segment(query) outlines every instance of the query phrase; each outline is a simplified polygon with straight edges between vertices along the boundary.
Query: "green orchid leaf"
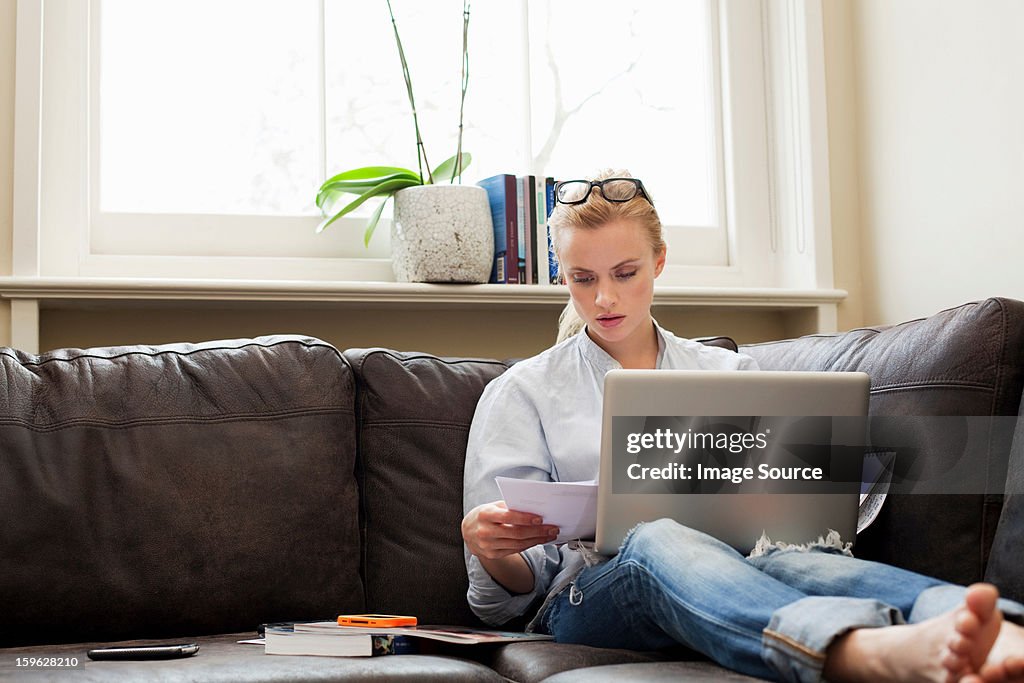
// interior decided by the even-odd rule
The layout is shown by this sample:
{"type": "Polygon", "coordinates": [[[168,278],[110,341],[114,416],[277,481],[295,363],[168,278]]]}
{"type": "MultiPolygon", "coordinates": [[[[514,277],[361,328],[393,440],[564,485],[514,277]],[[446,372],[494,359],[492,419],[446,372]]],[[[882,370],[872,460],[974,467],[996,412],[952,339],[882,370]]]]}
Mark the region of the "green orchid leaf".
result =
{"type": "Polygon", "coordinates": [[[331,217],[321,222],[316,229],[317,233],[321,232],[336,220],[353,211],[369,199],[375,196],[385,195],[389,196],[398,190],[406,188],[420,185],[419,181],[406,178],[401,178],[383,182],[371,188],[352,201],[331,217]]]}
{"type": "Polygon", "coordinates": [[[384,182],[401,179],[414,181],[414,184],[419,184],[419,176],[402,173],[395,173],[381,176],[376,176],[364,179],[335,179],[328,180],[322,185],[317,195],[316,202],[317,206],[322,209],[329,200],[336,200],[339,195],[346,193],[359,195],[384,182]]]}
{"type": "Polygon", "coordinates": [[[364,235],[364,246],[368,247],[371,238],[387,202],[386,198],[378,207],[371,216],[366,228],[364,235]]]}
{"type": "Polygon", "coordinates": [[[321,189],[316,198],[316,206],[321,209],[322,215],[326,216],[333,213],[333,209],[336,204],[347,192],[334,189],[321,189]]]}
{"type": "MultiPolygon", "coordinates": [[[[456,160],[459,155],[454,155],[444,161],[434,169],[432,174],[436,183],[444,181],[448,182],[457,177],[456,160]]],[[[470,153],[464,153],[460,155],[462,160],[461,169],[463,170],[471,163],[472,157],[470,153]]]]}
{"type": "Polygon", "coordinates": [[[396,174],[403,174],[415,179],[419,179],[418,173],[409,169],[399,167],[383,166],[370,166],[350,170],[338,174],[328,179],[324,184],[339,180],[360,180],[396,174]]]}

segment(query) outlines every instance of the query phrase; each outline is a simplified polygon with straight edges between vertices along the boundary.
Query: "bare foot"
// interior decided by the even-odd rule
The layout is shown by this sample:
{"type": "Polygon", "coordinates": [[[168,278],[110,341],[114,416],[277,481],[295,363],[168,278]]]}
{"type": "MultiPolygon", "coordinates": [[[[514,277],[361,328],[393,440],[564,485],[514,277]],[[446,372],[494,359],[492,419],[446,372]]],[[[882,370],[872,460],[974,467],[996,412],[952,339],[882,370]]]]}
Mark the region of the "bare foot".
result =
{"type": "Polygon", "coordinates": [[[943,662],[947,669],[951,681],[962,680],[975,683],[981,680],[978,675],[987,661],[1003,625],[1002,614],[997,608],[998,590],[990,584],[975,584],[967,588],[964,605],[954,610],[954,632],[950,637],[948,643],[949,652],[943,662]]]}
{"type": "Polygon", "coordinates": [[[951,634],[955,631],[954,613],[950,612],[918,624],[856,629],[836,639],[827,650],[823,676],[826,680],[838,683],[877,683],[881,681],[898,681],[914,683],[950,683],[950,670],[967,671],[964,662],[957,656],[952,655],[947,646],[951,634]]]}
{"type": "Polygon", "coordinates": [[[993,642],[987,656],[980,664],[974,667],[971,674],[960,679],[965,683],[1019,683],[1024,681],[1024,629],[1016,625],[1002,620],[1002,615],[995,606],[994,600],[995,588],[982,583],[969,589],[966,609],[970,611],[981,626],[982,637],[978,639],[983,646],[990,638],[993,642]],[[993,623],[1000,625],[993,639],[992,635],[993,623]]]}
{"type": "Polygon", "coordinates": [[[964,605],[950,612],[917,624],[857,629],[837,638],[828,649],[823,675],[827,680],[839,682],[896,681],[931,683],[1024,683],[1024,628],[1003,622],[1001,612],[996,608],[997,590],[989,584],[975,584],[968,588],[964,605]]]}

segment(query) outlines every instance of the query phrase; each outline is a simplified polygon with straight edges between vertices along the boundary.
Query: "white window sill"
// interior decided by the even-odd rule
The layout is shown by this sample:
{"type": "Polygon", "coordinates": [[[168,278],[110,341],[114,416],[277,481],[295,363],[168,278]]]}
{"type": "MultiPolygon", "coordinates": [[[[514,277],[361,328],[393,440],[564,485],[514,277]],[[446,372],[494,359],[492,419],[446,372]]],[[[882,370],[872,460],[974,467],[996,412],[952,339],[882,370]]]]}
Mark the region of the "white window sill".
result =
{"type": "MultiPolygon", "coordinates": [[[[559,286],[529,285],[469,285],[375,282],[353,282],[109,278],[0,277],[0,299],[37,299],[40,303],[86,301],[93,303],[137,300],[160,301],[192,301],[313,302],[407,304],[465,304],[469,306],[516,305],[564,305],[569,297],[566,288],[559,286]]],[[[839,289],[805,290],[769,288],[742,288],[665,286],[655,288],[655,304],[673,306],[767,307],[774,309],[803,308],[840,303],[848,294],[839,289]]]]}
{"type": "MultiPolygon", "coordinates": [[[[564,286],[526,285],[461,285],[383,282],[230,280],[106,278],[0,277],[0,300],[10,301],[10,345],[31,353],[38,353],[40,310],[95,308],[121,309],[142,306],[193,308],[226,303],[258,308],[303,304],[328,307],[363,306],[458,308],[470,310],[560,308],[569,300],[564,286]]],[[[753,309],[808,314],[807,331],[836,332],[836,307],[848,294],[838,289],[813,290],[750,288],[663,286],[655,288],[655,307],[706,308],[737,311],[753,309]]]]}

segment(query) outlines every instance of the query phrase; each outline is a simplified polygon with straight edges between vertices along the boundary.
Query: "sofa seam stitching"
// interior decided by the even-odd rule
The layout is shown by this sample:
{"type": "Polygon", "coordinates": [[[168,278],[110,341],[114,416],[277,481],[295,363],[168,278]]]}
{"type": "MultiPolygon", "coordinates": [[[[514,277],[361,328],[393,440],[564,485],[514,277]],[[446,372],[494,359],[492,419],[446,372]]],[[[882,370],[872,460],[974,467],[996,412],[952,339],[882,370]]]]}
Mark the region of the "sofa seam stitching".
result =
{"type": "Polygon", "coordinates": [[[935,379],[901,383],[896,383],[872,386],[872,393],[876,392],[902,390],[906,390],[918,388],[927,388],[954,387],[968,389],[975,389],[981,391],[994,391],[995,385],[981,382],[959,381],[952,381],[935,379]]]}
{"type": "MultiPolygon", "coordinates": [[[[8,353],[6,350],[0,354],[23,366],[39,367],[51,363],[62,362],[71,363],[82,359],[105,360],[114,360],[136,355],[152,358],[167,355],[176,355],[182,357],[190,356],[194,354],[214,351],[239,350],[253,347],[270,348],[287,344],[297,344],[306,348],[331,348],[340,356],[336,347],[322,341],[309,343],[298,339],[285,339],[271,343],[263,343],[254,341],[237,346],[218,346],[199,348],[188,351],[181,351],[170,349],[155,352],[137,351],[130,351],[108,356],[84,353],[67,358],[49,358],[42,360],[32,360],[26,361],[18,358],[16,354],[8,353]]],[[[38,355],[32,357],[39,359],[38,355]]]]}
{"type": "MultiPolygon", "coordinates": [[[[1000,353],[997,362],[997,375],[990,408],[990,415],[995,415],[999,400],[999,388],[1001,384],[1008,337],[1007,324],[1008,324],[1006,311],[1004,303],[996,297],[992,301],[999,307],[1000,313],[1001,335],[1000,353]]],[[[983,580],[987,570],[985,559],[986,552],[984,546],[987,535],[987,521],[985,495],[981,501],[981,507],[979,536],[981,540],[978,547],[978,560],[979,575],[983,580]]],[[[994,434],[990,431],[988,437],[988,451],[986,459],[986,484],[991,476],[991,458],[993,446],[992,439],[994,434]]],[[[1003,484],[1004,490],[1006,482],[1004,480],[1003,484]]]]}
{"type": "Polygon", "coordinates": [[[391,420],[377,420],[365,421],[361,424],[365,426],[397,426],[408,425],[419,426],[442,427],[453,427],[463,429],[469,429],[469,424],[462,422],[450,422],[434,421],[422,419],[393,419],[391,420]]]}
{"type": "Polygon", "coordinates": [[[81,418],[46,424],[37,424],[18,418],[0,418],[0,426],[20,426],[40,432],[52,432],[74,427],[98,427],[116,429],[188,423],[217,424],[255,420],[259,421],[283,419],[308,414],[331,414],[336,413],[355,414],[348,406],[339,405],[316,408],[309,408],[261,413],[240,413],[218,416],[183,415],[119,421],[90,418],[81,418]]]}
{"type": "Polygon", "coordinates": [[[502,361],[495,359],[473,359],[469,358],[465,359],[450,359],[437,356],[428,353],[412,352],[416,355],[400,355],[391,350],[379,348],[366,349],[366,353],[362,354],[359,360],[360,371],[370,356],[377,355],[384,355],[395,360],[404,365],[409,361],[418,360],[427,360],[438,361],[447,365],[458,365],[470,363],[497,366],[508,369],[508,366],[502,361]]]}
{"type": "Polygon", "coordinates": [[[356,432],[355,441],[356,448],[354,473],[358,499],[359,517],[357,521],[360,549],[360,560],[358,570],[362,591],[362,609],[368,609],[369,599],[367,570],[368,566],[368,539],[369,535],[368,512],[365,493],[366,471],[363,443],[363,427],[362,418],[364,407],[366,389],[363,368],[369,354],[362,354],[358,359],[358,363],[353,367],[355,396],[354,405],[354,415],[356,432]]]}

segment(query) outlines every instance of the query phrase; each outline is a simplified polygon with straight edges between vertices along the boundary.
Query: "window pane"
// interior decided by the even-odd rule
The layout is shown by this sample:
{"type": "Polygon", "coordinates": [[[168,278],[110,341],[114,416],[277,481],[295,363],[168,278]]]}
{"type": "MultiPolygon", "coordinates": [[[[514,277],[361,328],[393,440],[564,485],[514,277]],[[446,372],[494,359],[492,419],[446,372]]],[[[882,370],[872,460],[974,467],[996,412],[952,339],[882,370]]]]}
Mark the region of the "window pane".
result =
{"type": "MultiPolygon", "coordinates": [[[[417,169],[412,119],[386,3],[325,0],[326,149],[319,149],[318,2],[259,0],[102,0],[100,31],[100,208],[105,211],[171,213],[316,214],[312,201],[321,180],[320,155],[325,152],[328,174],[364,165],[397,165],[417,169]]],[[[625,167],[645,180],[666,225],[718,225],[718,155],[707,0],[651,0],[633,5],[603,1],[534,0],[526,2],[473,2],[470,26],[470,75],[462,149],[475,157],[463,178],[468,184],[495,173],[536,171],[562,178],[585,175],[604,167],[625,167]]],[[[432,167],[456,153],[463,7],[461,0],[392,0],[417,99],[421,132],[432,167]]]]}
{"type": "MultiPolygon", "coordinates": [[[[464,176],[465,183],[498,173],[525,173],[529,169],[563,178],[588,174],[607,166],[625,167],[645,180],[667,225],[718,226],[717,136],[707,0],[659,0],[636,4],[537,0],[528,3],[529,29],[522,3],[473,3],[470,25],[470,76],[463,148],[475,157],[464,176]]],[[[400,165],[416,169],[415,133],[392,29],[385,3],[352,3],[330,0],[327,5],[328,173],[364,165],[400,165]]],[[[409,66],[420,120],[420,130],[432,167],[455,153],[458,113],[462,2],[443,0],[428,3],[394,0],[392,4],[409,66]]]]}
{"type": "Polygon", "coordinates": [[[531,32],[533,144],[536,165],[563,179],[590,174],[601,168],[627,169],[643,180],[656,202],[665,225],[718,226],[717,138],[707,0],[661,0],[635,3],[607,0],[572,1],[544,0],[529,3],[531,32]]]}
{"type": "Polygon", "coordinates": [[[103,0],[100,17],[100,209],[107,211],[137,212],[294,214],[311,211],[319,174],[318,72],[317,63],[318,9],[316,0],[175,0],[103,0]]]}
{"type": "MultiPolygon", "coordinates": [[[[326,5],[327,143],[327,170],[329,174],[365,165],[398,165],[418,172],[415,131],[390,17],[385,2],[354,3],[343,0],[329,0],[326,5]]],[[[470,72],[464,118],[463,150],[474,158],[462,178],[469,184],[489,175],[506,172],[523,173],[527,108],[523,97],[525,57],[522,12],[518,3],[477,2],[471,5],[469,63],[470,72]]],[[[391,1],[410,72],[422,137],[431,169],[456,153],[459,115],[463,12],[462,0],[391,1]]]]}

